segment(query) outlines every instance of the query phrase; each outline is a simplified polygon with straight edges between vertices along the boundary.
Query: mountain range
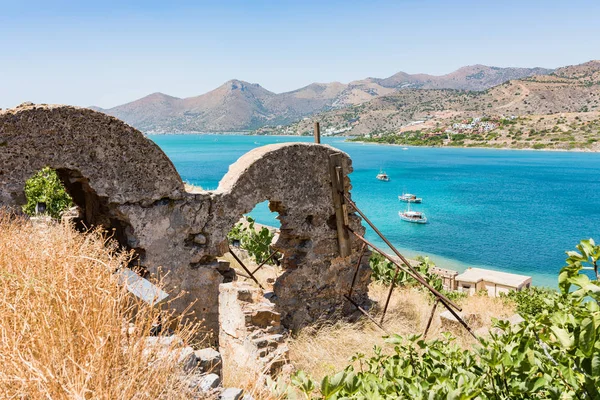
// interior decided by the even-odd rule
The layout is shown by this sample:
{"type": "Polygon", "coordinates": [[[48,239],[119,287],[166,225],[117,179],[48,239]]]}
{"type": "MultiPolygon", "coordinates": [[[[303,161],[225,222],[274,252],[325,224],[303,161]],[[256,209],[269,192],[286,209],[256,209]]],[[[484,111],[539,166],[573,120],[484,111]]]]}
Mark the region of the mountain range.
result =
{"type": "Polygon", "coordinates": [[[349,106],[342,109],[324,111],[307,120],[301,120],[287,126],[275,127],[264,127],[258,130],[258,134],[288,134],[305,135],[312,134],[313,121],[319,121],[324,134],[340,134],[355,136],[382,136],[417,130],[424,134],[434,134],[473,118],[492,119],[523,117],[520,121],[522,131],[548,130],[565,134],[563,139],[577,131],[590,135],[586,140],[600,140],[600,131],[595,130],[600,114],[600,61],[596,60],[581,64],[559,68],[551,73],[510,80],[483,91],[470,91],[446,89],[407,89],[373,99],[362,104],[349,106]]]}
{"type": "Polygon", "coordinates": [[[327,83],[314,83],[294,91],[276,94],[256,84],[234,79],[207,93],[195,97],[179,98],[160,93],[154,93],[137,100],[108,109],[89,107],[116,117],[147,133],[208,132],[228,132],[253,130],[267,125],[274,126],[292,123],[314,114],[362,104],[382,96],[387,96],[407,90],[426,89],[449,89],[469,91],[482,91],[511,80],[552,73],[552,70],[543,68],[503,68],[480,65],[465,66],[447,75],[437,76],[422,74],[409,74],[401,72],[384,79],[376,78],[368,78],[351,82],[347,84],[337,82],[327,83]]]}

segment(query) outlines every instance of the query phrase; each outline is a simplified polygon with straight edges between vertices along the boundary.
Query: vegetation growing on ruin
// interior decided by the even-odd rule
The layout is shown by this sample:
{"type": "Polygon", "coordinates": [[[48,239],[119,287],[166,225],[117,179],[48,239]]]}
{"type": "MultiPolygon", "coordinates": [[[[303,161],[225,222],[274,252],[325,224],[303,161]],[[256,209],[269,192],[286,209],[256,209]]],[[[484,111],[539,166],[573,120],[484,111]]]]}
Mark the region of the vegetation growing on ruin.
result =
{"type": "Polygon", "coordinates": [[[270,245],[274,237],[274,232],[271,232],[268,228],[263,226],[259,230],[255,225],[255,220],[249,216],[245,216],[245,222],[238,222],[228,234],[228,239],[233,242],[238,242],[240,248],[245,249],[255,262],[261,263],[268,259],[272,252],[270,245]]]}
{"type": "Polygon", "coordinates": [[[59,218],[61,213],[66,209],[72,205],[72,200],[70,196],[66,191],[55,170],[46,167],[26,181],[24,190],[28,202],[23,207],[23,211],[33,217],[36,213],[36,205],[39,203],[45,203],[46,207],[46,214],[54,218],[59,218]]]}
{"type": "Polygon", "coordinates": [[[293,377],[291,387],[279,382],[273,383],[274,390],[283,393],[300,392],[311,398],[336,399],[368,398],[383,399],[391,396],[420,399],[528,399],[532,398],[551,399],[600,398],[600,285],[598,281],[598,261],[600,257],[600,248],[591,239],[582,241],[575,251],[567,252],[566,266],[560,271],[559,280],[560,292],[537,290],[530,308],[523,308],[527,302],[527,296],[517,296],[526,321],[512,327],[507,321],[495,321],[496,328],[473,349],[466,351],[456,344],[450,335],[425,342],[419,335],[392,335],[386,339],[387,346],[394,346],[391,352],[375,345],[372,357],[358,352],[343,371],[325,376],[320,383],[314,381],[302,370],[293,377]]]}

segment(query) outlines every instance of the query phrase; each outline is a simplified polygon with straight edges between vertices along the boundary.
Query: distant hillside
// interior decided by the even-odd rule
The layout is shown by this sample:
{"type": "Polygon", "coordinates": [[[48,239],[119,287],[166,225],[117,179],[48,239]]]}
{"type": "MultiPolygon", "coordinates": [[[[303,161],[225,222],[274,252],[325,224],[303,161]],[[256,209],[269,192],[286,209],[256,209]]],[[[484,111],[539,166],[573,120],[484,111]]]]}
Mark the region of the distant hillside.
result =
{"type": "Polygon", "coordinates": [[[284,127],[264,127],[256,133],[288,134],[311,134],[313,121],[320,121],[323,134],[339,134],[357,136],[368,136],[381,143],[395,143],[435,145],[468,145],[531,148],[583,148],[600,149],[600,61],[591,61],[583,64],[560,68],[548,75],[540,75],[506,82],[482,92],[457,90],[419,89],[407,89],[357,105],[318,114],[312,118],[284,127]],[[484,122],[472,124],[473,118],[484,122]]]}
{"type": "Polygon", "coordinates": [[[511,79],[527,77],[536,74],[549,74],[552,70],[540,68],[501,68],[476,65],[462,68],[450,74],[439,76],[420,74],[412,75],[401,72],[385,79],[370,78],[345,84],[337,82],[323,84],[315,83],[294,91],[278,94],[268,91],[259,85],[237,80],[231,80],[214,90],[199,96],[181,99],[160,93],[155,93],[135,101],[109,109],[92,108],[114,116],[145,132],[167,133],[182,132],[219,132],[253,130],[266,125],[289,124],[316,113],[364,103],[378,97],[392,94],[407,89],[430,88],[472,90],[484,90],[511,79]]]}

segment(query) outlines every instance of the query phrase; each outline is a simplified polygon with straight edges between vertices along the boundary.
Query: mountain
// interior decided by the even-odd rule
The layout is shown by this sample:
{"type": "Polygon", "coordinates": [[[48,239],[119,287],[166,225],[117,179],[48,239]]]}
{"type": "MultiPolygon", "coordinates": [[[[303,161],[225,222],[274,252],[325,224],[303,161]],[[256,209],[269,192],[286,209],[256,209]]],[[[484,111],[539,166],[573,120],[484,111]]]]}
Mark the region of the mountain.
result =
{"type": "MultiPolygon", "coordinates": [[[[492,121],[510,120],[515,122],[494,122],[495,128],[489,132],[490,126],[483,125],[484,132],[491,135],[489,139],[495,146],[500,137],[505,139],[505,147],[529,148],[535,144],[555,148],[600,148],[600,61],[591,61],[587,63],[560,68],[547,75],[537,75],[508,81],[481,92],[450,89],[404,89],[389,95],[381,96],[364,103],[320,113],[307,120],[283,127],[264,127],[256,133],[287,134],[310,134],[314,121],[320,121],[323,134],[340,134],[358,136],[374,136],[388,140],[392,136],[412,132],[425,137],[441,135],[445,132],[457,132],[476,135],[482,132],[474,132],[467,121],[477,119],[492,121]]],[[[472,136],[475,142],[467,144],[483,145],[486,136],[472,136]]],[[[405,144],[417,143],[398,141],[405,144]]]]}
{"type": "Polygon", "coordinates": [[[442,88],[472,90],[484,90],[510,79],[527,77],[536,74],[549,74],[551,70],[540,68],[501,68],[476,65],[462,68],[450,74],[439,76],[420,74],[412,75],[402,72],[385,79],[369,78],[344,84],[339,82],[325,83],[315,83],[293,91],[277,94],[269,91],[259,85],[238,80],[231,80],[219,87],[203,95],[181,99],[160,93],[155,93],[129,103],[108,109],[92,108],[116,117],[145,132],[163,133],[186,132],[219,132],[252,130],[267,125],[279,125],[291,123],[316,113],[364,103],[378,97],[389,95],[407,89],[423,89],[442,88]]]}
{"type": "Polygon", "coordinates": [[[416,75],[409,75],[401,72],[385,79],[376,79],[375,82],[384,87],[393,88],[401,88],[405,87],[425,89],[450,89],[480,91],[484,90],[510,80],[522,78],[533,75],[544,75],[553,72],[549,69],[539,68],[507,68],[491,67],[483,65],[474,65],[460,68],[452,73],[440,76],[434,76],[422,74],[416,75]]]}

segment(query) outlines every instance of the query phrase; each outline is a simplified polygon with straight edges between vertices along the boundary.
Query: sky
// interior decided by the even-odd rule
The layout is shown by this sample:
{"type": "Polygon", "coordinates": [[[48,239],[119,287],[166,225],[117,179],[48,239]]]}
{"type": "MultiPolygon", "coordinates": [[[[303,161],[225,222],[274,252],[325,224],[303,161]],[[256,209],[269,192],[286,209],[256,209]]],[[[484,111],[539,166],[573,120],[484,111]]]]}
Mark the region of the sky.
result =
{"type": "Polygon", "coordinates": [[[276,93],[293,90],[315,82],[348,82],[369,77],[387,77],[397,72],[445,74],[466,65],[481,64],[504,67],[510,66],[555,68],[600,58],[600,0],[492,1],[395,0],[345,1],[307,0],[133,1],[0,0],[0,108],[13,107],[25,101],[109,108],[159,91],[177,97],[195,96],[216,88],[228,80],[238,79],[256,83],[276,93]]]}

